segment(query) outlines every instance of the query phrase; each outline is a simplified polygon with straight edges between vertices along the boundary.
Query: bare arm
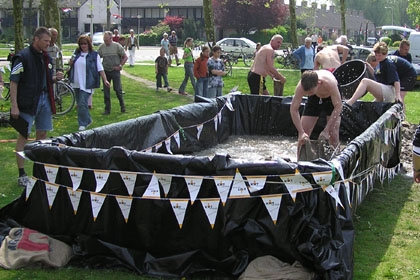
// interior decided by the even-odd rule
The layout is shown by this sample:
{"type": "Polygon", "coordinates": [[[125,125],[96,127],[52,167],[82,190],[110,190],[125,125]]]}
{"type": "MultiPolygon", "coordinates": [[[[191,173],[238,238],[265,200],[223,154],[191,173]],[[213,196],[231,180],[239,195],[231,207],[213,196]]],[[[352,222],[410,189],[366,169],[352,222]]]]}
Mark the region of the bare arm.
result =
{"type": "Polygon", "coordinates": [[[342,65],[345,61],[346,62],[348,56],[349,50],[349,48],[345,46],[341,45],[338,45],[337,47],[337,51],[342,54],[342,58],[341,63],[342,65]]]}
{"type": "Polygon", "coordinates": [[[10,83],[10,93],[11,107],[11,111],[10,113],[12,118],[18,118],[20,112],[17,104],[17,91],[18,85],[16,82],[12,81],[10,83]]]}
{"type": "Polygon", "coordinates": [[[401,82],[397,81],[395,82],[394,83],[395,93],[396,97],[396,101],[401,102],[402,102],[402,100],[400,90],[400,83],[401,82]]]}
{"type": "Polygon", "coordinates": [[[277,70],[274,66],[274,50],[270,51],[266,51],[266,63],[267,71],[270,76],[284,84],[286,82],[286,78],[280,73],[277,70]]]}
{"type": "Polygon", "coordinates": [[[107,81],[106,75],[104,71],[103,70],[99,72],[101,77],[103,81],[103,84],[107,87],[108,87],[109,89],[110,85],[109,81],[107,81]]]}
{"type": "MultiPolygon", "coordinates": [[[[303,90],[301,85],[300,81],[296,88],[290,107],[290,113],[292,120],[293,123],[296,129],[297,129],[299,142],[305,138],[305,133],[302,125],[300,116],[299,111],[300,105],[302,101],[303,95],[303,90]]],[[[306,137],[308,137],[307,134],[306,137]]]]}

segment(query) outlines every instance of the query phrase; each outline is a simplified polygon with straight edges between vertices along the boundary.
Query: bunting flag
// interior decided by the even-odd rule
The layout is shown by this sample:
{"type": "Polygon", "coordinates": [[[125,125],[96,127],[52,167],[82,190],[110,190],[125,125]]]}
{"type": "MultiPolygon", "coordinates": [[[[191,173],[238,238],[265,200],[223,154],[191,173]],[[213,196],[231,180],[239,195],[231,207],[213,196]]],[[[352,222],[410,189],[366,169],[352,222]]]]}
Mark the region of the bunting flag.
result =
{"type": "Polygon", "coordinates": [[[247,187],[243,178],[239,171],[240,170],[236,170],[236,173],[234,178],[233,181],[230,193],[230,198],[234,198],[249,197],[250,195],[247,187]]]}
{"type": "Polygon", "coordinates": [[[108,179],[110,172],[111,171],[98,170],[94,170],[94,173],[96,181],[96,188],[95,192],[100,193],[108,179]]]}
{"type": "Polygon", "coordinates": [[[183,222],[188,204],[189,200],[187,199],[170,199],[170,202],[175,215],[179,226],[181,230],[182,228],[183,222]]]}
{"type": "Polygon", "coordinates": [[[129,198],[121,196],[115,196],[115,198],[117,202],[124,217],[126,224],[128,221],[128,219],[131,208],[132,202],[132,198],[129,198]]]}
{"type": "Polygon", "coordinates": [[[272,220],[275,225],[276,223],[278,218],[280,206],[281,206],[282,195],[280,194],[276,194],[272,195],[265,195],[261,196],[261,198],[272,220]]]}
{"type": "Polygon", "coordinates": [[[147,153],[152,153],[153,151],[153,147],[151,147],[146,149],[143,151],[147,153]]]}
{"type": "Polygon", "coordinates": [[[267,177],[265,176],[247,176],[246,178],[248,182],[249,186],[249,190],[251,193],[262,190],[264,187],[267,177]]]}
{"type": "Polygon", "coordinates": [[[388,145],[389,137],[389,130],[385,129],[384,132],[384,144],[387,145],[388,145]]]}
{"type": "Polygon", "coordinates": [[[296,200],[296,196],[298,192],[302,192],[311,190],[313,189],[310,183],[296,170],[296,173],[293,175],[280,175],[280,177],[286,186],[287,189],[293,200],[294,201],[296,200]]]}
{"type": "MultiPolygon", "coordinates": [[[[332,197],[335,199],[336,203],[336,208],[338,203],[344,210],[344,206],[342,204],[341,200],[340,200],[338,191],[337,186],[327,185],[329,186],[324,186],[323,189],[325,191],[332,197]]],[[[339,184],[336,184],[338,187],[339,188],[339,184]]]]}
{"type": "Polygon", "coordinates": [[[79,205],[82,192],[83,191],[75,191],[71,188],[68,187],[66,188],[71,202],[74,214],[75,216],[77,213],[78,207],[79,205]]]}
{"type": "Polygon", "coordinates": [[[312,177],[314,178],[315,183],[321,186],[325,186],[330,185],[333,179],[332,176],[332,171],[327,171],[325,172],[318,172],[312,173],[312,177]]]}
{"type": "Polygon", "coordinates": [[[56,197],[56,195],[59,189],[59,185],[54,184],[49,182],[45,182],[45,188],[47,196],[48,203],[49,205],[49,209],[51,210],[53,204],[56,197]]]}
{"type": "Polygon", "coordinates": [[[106,195],[94,193],[90,193],[91,203],[91,205],[93,217],[94,222],[95,222],[100,211],[103,205],[106,195]]]}
{"type": "Polygon", "coordinates": [[[230,93],[227,97],[226,102],[225,104],[227,108],[231,111],[235,111],[231,102],[232,95],[230,93]]]}
{"type": "Polygon", "coordinates": [[[162,146],[163,145],[161,141],[160,143],[156,144],[155,147],[155,152],[159,152],[158,151],[162,146]]]}
{"type": "Polygon", "coordinates": [[[214,181],[219,194],[221,200],[223,205],[224,206],[227,200],[228,195],[229,193],[230,187],[232,183],[233,177],[231,176],[218,176],[214,178],[214,181]]]}
{"type": "Polygon", "coordinates": [[[117,14],[112,14],[112,16],[116,19],[122,19],[123,17],[121,15],[117,14]]]}
{"type": "Polygon", "coordinates": [[[175,141],[177,144],[178,150],[180,147],[180,135],[178,130],[173,136],[175,141]]]}
{"type": "Polygon", "coordinates": [[[153,174],[150,182],[147,188],[142,197],[145,198],[159,199],[161,198],[159,184],[158,180],[155,175],[156,174],[153,174]]]}
{"type": "Polygon", "coordinates": [[[56,166],[52,165],[44,164],[44,168],[49,182],[54,183],[55,183],[58,171],[58,166],[56,166]]]}
{"type": "Polygon", "coordinates": [[[69,12],[73,10],[70,8],[62,8],[62,10],[64,13],[68,13],[69,12]]]}
{"type": "Polygon", "coordinates": [[[155,174],[156,177],[162,186],[164,193],[165,197],[167,197],[167,195],[169,192],[172,180],[172,176],[167,174],[155,174]]]}
{"type": "Polygon", "coordinates": [[[77,190],[79,187],[82,179],[83,173],[83,169],[77,168],[73,168],[69,167],[68,169],[73,186],[73,190],[77,190]]]}
{"type": "Polygon", "coordinates": [[[120,175],[126,187],[128,193],[131,197],[133,195],[135,183],[136,182],[137,174],[133,172],[120,172],[120,175]]]}
{"type": "MultiPolygon", "coordinates": [[[[351,206],[350,191],[349,182],[344,176],[344,172],[341,163],[338,159],[334,158],[331,161],[331,162],[340,175],[341,179],[344,183],[345,189],[347,193],[347,197],[350,208],[352,205],[351,206]]],[[[358,166],[358,162],[357,160],[357,164],[358,166]]]]}
{"type": "Polygon", "coordinates": [[[201,124],[197,126],[197,140],[201,139],[200,138],[201,133],[203,128],[203,124],[201,124]]]}
{"type": "Polygon", "coordinates": [[[218,126],[218,117],[217,116],[213,119],[214,121],[214,126],[215,132],[217,132],[218,126]]]}
{"type": "Polygon", "coordinates": [[[168,139],[167,139],[163,142],[165,142],[165,146],[168,153],[171,154],[172,154],[171,147],[170,148],[171,142],[170,138],[168,139]]]}
{"type": "Polygon", "coordinates": [[[192,204],[194,203],[195,199],[196,199],[202,183],[203,179],[203,177],[191,177],[185,176],[184,178],[187,185],[188,190],[190,195],[191,203],[192,204]]]}
{"type": "Polygon", "coordinates": [[[212,229],[214,228],[215,221],[217,216],[218,208],[220,203],[220,199],[216,198],[212,199],[202,199],[200,200],[205,212],[210,224],[212,229]]]}
{"type": "Polygon", "coordinates": [[[217,115],[218,121],[218,125],[220,125],[222,121],[222,113],[220,110],[217,115]]]}
{"type": "Polygon", "coordinates": [[[34,177],[30,177],[32,178],[29,178],[29,181],[26,185],[26,196],[25,201],[27,201],[37,181],[38,180],[34,177]]]}

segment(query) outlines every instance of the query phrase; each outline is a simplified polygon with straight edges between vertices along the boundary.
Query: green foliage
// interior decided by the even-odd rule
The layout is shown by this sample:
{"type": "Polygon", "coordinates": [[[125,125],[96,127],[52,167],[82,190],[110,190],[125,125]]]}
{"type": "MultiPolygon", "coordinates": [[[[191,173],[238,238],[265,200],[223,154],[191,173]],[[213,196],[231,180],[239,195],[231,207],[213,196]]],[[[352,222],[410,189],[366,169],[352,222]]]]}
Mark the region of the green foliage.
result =
{"type": "Polygon", "coordinates": [[[388,37],[384,37],[380,40],[384,42],[388,45],[389,46],[390,46],[392,39],[388,37]]]}
{"type": "Polygon", "coordinates": [[[395,41],[392,43],[392,47],[397,47],[398,48],[401,42],[402,41],[395,41]]]}
{"type": "Polygon", "coordinates": [[[199,21],[195,21],[192,17],[191,19],[184,19],[183,24],[183,32],[184,38],[191,37],[195,39],[203,39],[201,35],[200,37],[200,30],[202,30],[202,27],[200,22],[199,21]]]}
{"type": "Polygon", "coordinates": [[[167,34],[170,34],[171,31],[169,26],[163,22],[159,22],[156,26],[152,26],[151,28],[152,32],[156,34],[161,37],[163,37],[163,35],[166,31],[167,34]]]}
{"type": "Polygon", "coordinates": [[[420,21],[420,0],[408,0],[408,3],[407,12],[410,17],[413,21],[415,23],[419,23],[420,21]]]}
{"type": "Polygon", "coordinates": [[[159,35],[151,31],[149,32],[147,32],[140,34],[139,39],[139,45],[148,46],[154,46],[158,44],[160,44],[161,37],[160,33],[159,35]]]}

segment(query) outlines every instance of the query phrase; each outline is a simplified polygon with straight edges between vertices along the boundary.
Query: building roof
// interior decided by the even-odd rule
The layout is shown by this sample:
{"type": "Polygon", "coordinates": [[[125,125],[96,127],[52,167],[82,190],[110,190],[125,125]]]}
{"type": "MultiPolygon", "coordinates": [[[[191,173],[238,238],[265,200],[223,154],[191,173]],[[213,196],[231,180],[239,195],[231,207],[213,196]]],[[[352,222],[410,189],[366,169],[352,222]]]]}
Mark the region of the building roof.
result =
{"type": "Polygon", "coordinates": [[[203,0],[167,0],[160,2],[162,1],[150,0],[121,0],[121,2],[122,8],[137,7],[148,8],[159,7],[163,4],[168,7],[186,7],[184,8],[193,7],[202,7],[203,5],[203,0]]]}

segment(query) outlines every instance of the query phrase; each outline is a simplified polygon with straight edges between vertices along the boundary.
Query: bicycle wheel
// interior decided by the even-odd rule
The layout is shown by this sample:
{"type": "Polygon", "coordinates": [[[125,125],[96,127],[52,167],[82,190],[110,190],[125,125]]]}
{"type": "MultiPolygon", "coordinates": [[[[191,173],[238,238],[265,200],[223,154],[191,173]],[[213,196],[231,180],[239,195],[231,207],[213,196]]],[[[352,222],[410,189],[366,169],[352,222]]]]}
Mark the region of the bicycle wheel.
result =
{"type": "Polygon", "coordinates": [[[224,62],[225,68],[226,73],[227,71],[227,76],[232,76],[232,63],[230,59],[226,59],[224,62]]]}
{"type": "Polygon", "coordinates": [[[243,57],[243,61],[245,65],[245,66],[250,67],[252,65],[254,56],[251,54],[244,54],[243,57]]]}
{"type": "Polygon", "coordinates": [[[10,83],[7,83],[5,82],[2,89],[0,89],[0,100],[8,100],[10,96],[10,83]]]}
{"type": "Polygon", "coordinates": [[[56,86],[55,91],[56,89],[55,95],[56,115],[63,115],[71,111],[74,106],[75,102],[75,95],[74,91],[72,87],[66,83],[62,81],[57,81],[56,86]]]}

